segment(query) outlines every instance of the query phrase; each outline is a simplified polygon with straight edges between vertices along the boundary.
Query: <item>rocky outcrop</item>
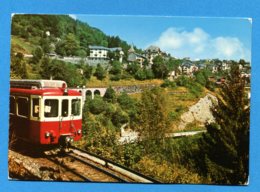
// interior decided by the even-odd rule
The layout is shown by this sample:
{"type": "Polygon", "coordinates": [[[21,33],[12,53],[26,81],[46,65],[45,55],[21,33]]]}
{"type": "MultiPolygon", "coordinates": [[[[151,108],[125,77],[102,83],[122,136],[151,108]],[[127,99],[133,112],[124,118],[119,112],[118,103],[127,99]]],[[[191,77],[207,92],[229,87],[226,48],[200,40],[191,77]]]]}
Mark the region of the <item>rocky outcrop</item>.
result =
{"type": "Polygon", "coordinates": [[[181,130],[183,130],[187,124],[191,123],[195,121],[200,123],[202,124],[209,123],[214,121],[214,117],[213,117],[211,112],[210,109],[212,106],[212,101],[216,100],[215,96],[209,94],[202,98],[194,105],[190,107],[188,112],[184,113],[181,117],[181,121],[178,127],[181,130]]]}

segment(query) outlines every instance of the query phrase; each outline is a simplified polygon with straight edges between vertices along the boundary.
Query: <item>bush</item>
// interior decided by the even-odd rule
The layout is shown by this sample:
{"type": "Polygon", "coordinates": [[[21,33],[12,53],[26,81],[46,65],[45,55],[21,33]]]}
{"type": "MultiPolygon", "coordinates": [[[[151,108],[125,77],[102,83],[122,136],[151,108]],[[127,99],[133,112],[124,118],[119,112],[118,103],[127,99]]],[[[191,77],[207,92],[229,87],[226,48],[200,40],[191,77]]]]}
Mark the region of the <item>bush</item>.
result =
{"type": "Polygon", "coordinates": [[[176,82],[168,80],[169,79],[164,80],[164,83],[160,86],[165,88],[166,87],[175,88],[177,86],[176,83],[176,82]]]}
{"type": "Polygon", "coordinates": [[[106,72],[104,68],[99,64],[98,63],[96,70],[94,74],[94,76],[96,76],[98,80],[103,80],[106,76],[106,72]]]}
{"type": "Polygon", "coordinates": [[[190,82],[191,81],[190,78],[187,77],[182,75],[183,76],[181,76],[176,79],[176,83],[178,86],[182,86],[186,87],[190,82]]]}
{"type": "Polygon", "coordinates": [[[111,86],[109,87],[108,87],[104,95],[103,99],[108,102],[114,103],[116,100],[116,94],[113,88],[111,86]]]}
{"type": "Polygon", "coordinates": [[[201,94],[203,90],[201,85],[195,82],[194,83],[188,84],[187,87],[189,89],[190,93],[191,93],[197,97],[199,97],[201,94]]]}
{"type": "Polygon", "coordinates": [[[211,91],[214,91],[215,89],[215,84],[212,82],[208,80],[207,79],[206,86],[205,87],[211,91]]]}
{"type": "Polygon", "coordinates": [[[152,70],[150,69],[144,69],[144,71],[146,75],[146,79],[153,79],[154,78],[154,74],[152,70]]]}
{"type": "Polygon", "coordinates": [[[140,80],[145,80],[146,78],[146,73],[141,69],[139,70],[135,73],[135,79],[140,80]]]}
{"type": "Polygon", "coordinates": [[[106,107],[105,103],[101,97],[97,96],[95,96],[95,98],[89,102],[89,111],[93,114],[98,114],[102,113],[105,109],[105,105],[106,107]]]}
{"type": "Polygon", "coordinates": [[[154,160],[150,157],[149,156],[145,156],[135,165],[135,169],[136,169],[144,174],[152,177],[162,182],[167,183],[202,183],[202,178],[196,173],[194,173],[190,170],[181,165],[174,163],[172,164],[165,161],[159,162],[159,163],[154,160]]]}
{"type": "Polygon", "coordinates": [[[119,74],[115,75],[110,76],[110,80],[113,81],[119,81],[121,79],[121,75],[119,74]]]}
{"type": "Polygon", "coordinates": [[[201,85],[199,83],[195,82],[190,78],[185,76],[181,76],[176,79],[176,84],[179,86],[183,86],[189,89],[190,93],[194,95],[195,97],[199,97],[203,90],[201,85]]]}
{"type": "Polygon", "coordinates": [[[129,117],[128,117],[127,113],[126,113],[123,111],[119,109],[113,114],[112,119],[112,123],[117,127],[121,126],[123,124],[127,123],[129,121],[129,117]]]}

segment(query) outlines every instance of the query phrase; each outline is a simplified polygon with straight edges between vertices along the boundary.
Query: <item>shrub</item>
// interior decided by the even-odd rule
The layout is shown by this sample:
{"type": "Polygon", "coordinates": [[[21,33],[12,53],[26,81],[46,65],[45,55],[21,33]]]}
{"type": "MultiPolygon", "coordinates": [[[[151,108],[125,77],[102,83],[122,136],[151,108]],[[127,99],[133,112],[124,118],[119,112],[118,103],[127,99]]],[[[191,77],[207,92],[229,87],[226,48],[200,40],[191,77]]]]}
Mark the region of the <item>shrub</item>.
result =
{"type": "Polygon", "coordinates": [[[105,101],[114,103],[116,100],[116,94],[113,88],[111,86],[109,87],[108,87],[105,93],[103,98],[105,101]]]}
{"type": "Polygon", "coordinates": [[[176,83],[176,82],[168,80],[169,79],[164,80],[164,83],[160,86],[165,88],[166,87],[175,88],[177,86],[176,83]]]}
{"type": "Polygon", "coordinates": [[[97,96],[95,96],[95,98],[89,102],[89,111],[93,114],[98,114],[102,113],[105,109],[105,105],[106,107],[105,103],[101,97],[97,96]]]}
{"type": "Polygon", "coordinates": [[[169,164],[169,163],[165,161],[159,162],[159,163],[153,160],[154,159],[148,156],[144,156],[134,167],[139,171],[160,181],[166,183],[202,183],[202,178],[196,173],[194,173],[190,170],[181,165],[177,164],[169,164]]]}
{"type": "Polygon", "coordinates": [[[123,124],[127,123],[129,121],[129,117],[128,117],[127,113],[126,113],[123,111],[119,109],[112,115],[112,123],[117,127],[121,126],[123,124]]]}
{"type": "Polygon", "coordinates": [[[119,81],[121,79],[121,75],[119,74],[115,75],[110,76],[110,80],[113,81],[119,81]]]}

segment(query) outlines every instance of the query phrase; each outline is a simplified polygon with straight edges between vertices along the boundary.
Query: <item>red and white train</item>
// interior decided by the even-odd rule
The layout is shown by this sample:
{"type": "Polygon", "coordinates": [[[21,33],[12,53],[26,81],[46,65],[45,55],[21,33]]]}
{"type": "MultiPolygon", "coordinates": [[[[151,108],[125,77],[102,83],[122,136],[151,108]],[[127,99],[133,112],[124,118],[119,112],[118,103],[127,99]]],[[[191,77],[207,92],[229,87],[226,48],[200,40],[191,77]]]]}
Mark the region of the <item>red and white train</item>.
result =
{"type": "Polygon", "coordinates": [[[33,144],[45,145],[60,145],[64,147],[68,146],[71,142],[80,140],[82,135],[82,98],[81,93],[67,88],[66,82],[57,80],[10,80],[10,128],[18,138],[33,144]]]}

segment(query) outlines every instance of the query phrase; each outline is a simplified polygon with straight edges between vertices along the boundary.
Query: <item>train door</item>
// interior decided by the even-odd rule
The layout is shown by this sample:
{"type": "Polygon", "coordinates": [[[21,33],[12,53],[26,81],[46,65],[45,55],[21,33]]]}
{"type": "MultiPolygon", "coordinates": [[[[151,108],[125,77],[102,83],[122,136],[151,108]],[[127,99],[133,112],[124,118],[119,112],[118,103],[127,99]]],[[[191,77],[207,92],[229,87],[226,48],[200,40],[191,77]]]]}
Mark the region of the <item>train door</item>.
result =
{"type": "Polygon", "coordinates": [[[36,142],[38,142],[40,136],[41,128],[40,122],[41,112],[41,104],[40,106],[41,101],[41,97],[36,95],[32,95],[31,97],[31,101],[30,118],[30,140],[36,142]]]}
{"type": "Polygon", "coordinates": [[[72,134],[72,135],[76,133],[75,124],[75,120],[80,119],[81,119],[81,99],[74,97],[66,97],[61,99],[61,110],[60,125],[61,123],[60,130],[60,134],[64,134],[62,135],[68,134],[66,135],[72,134]]]}
{"type": "Polygon", "coordinates": [[[61,108],[60,125],[60,135],[67,135],[71,133],[70,128],[69,106],[69,102],[70,102],[68,98],[68,97],[61,99],[61,108]]]}
{"type": "Polygon", "coordinates": [[[19,96],[17,97],[16,98],[17,113],[17,117],[15,120],[15,127],[17,136],[25,140],[29,140],[30,136],[30,126],[29,128],[30,118],[29,112],[30,114],[30,101],[28,97],[19,96]]]}

